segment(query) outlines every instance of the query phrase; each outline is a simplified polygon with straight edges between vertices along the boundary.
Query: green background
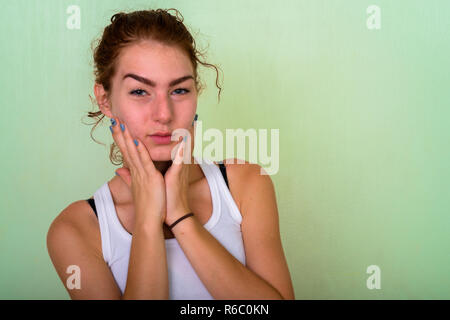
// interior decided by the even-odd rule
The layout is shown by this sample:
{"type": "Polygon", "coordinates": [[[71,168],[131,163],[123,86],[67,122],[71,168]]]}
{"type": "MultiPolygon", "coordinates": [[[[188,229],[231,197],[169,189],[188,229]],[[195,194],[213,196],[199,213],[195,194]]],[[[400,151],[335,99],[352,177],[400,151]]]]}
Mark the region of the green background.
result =
{"type": "Polygon", "coordinates": [[[93,108],[88,95],[93,96],[93,74],[91,41],[99,36],[113,14],[122,10],[176,7],[180,11],[202,47],[209,46],[206,62],[218,65],[223,71],[221,100],[218,104],[214,69],[200,69],[207,88],[199,98],[197,111],[204,128],[280,129],[280,172],[271,176],[276,189],[282,241],[294,284],[296,299],[450,299],[449,168],[450,1],[267,1],[129,1],[2,0],[0,15],[1,52],[0,93],[2,116],[0,120],[1,151],[0,258],[0,299],[70,299],[47,254],[46,235],[50,223],[69,203],[90,197],[103,183],[113,177],[115,167],[108,161],[109,145],[112,141],[106,121],[97,128],[93,136],[107,146],[96,144],[89,136],[91,127],[82,123],[82,117],[93,108]],[[368,30],[366,8],[373,3],[381,8],[381,30],[368,30]],[[66,29],[68,5],[79,5],[81,12],[81,30],[66,29]],[[369,290],[366,286],[368,265],[378,265],[381,270],[381,289],[369,290]]]}

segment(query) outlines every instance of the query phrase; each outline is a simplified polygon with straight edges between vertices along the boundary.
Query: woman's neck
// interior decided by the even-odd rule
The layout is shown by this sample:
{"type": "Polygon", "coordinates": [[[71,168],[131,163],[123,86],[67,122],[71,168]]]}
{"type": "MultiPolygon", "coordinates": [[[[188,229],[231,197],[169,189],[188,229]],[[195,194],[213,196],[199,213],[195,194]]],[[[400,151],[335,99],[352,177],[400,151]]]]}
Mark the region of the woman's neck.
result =
{"type": "Polygon", "coordinates": [[[154,161],[153,163],[156,169],[161,172],[162,176],[164,176],[166,172],[170,167],[172,164],[172,160],[168,160],[170,161],[154,161]]]}

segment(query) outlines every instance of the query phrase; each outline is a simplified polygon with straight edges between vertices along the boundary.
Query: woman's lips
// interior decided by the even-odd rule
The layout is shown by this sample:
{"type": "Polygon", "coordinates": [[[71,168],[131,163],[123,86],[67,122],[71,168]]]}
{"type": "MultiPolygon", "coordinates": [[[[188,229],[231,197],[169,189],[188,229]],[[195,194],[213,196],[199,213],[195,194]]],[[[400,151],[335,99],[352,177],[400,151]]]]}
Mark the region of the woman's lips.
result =
{"type": "Polygon", "coordinates": [[[157,144],[170,144],[172,142],[171,139],[171,135],[162,136],[158,135],[151,135],[152,140],[157,144]]]}

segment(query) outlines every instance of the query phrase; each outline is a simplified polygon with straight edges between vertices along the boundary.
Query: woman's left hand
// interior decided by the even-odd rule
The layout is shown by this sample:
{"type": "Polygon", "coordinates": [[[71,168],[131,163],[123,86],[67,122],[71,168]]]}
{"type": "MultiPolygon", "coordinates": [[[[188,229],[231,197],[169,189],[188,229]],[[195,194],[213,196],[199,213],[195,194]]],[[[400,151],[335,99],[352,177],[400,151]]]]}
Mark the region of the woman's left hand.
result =
{"type": "Polygon", "coordinates": [[[186,141],[183,139],[178,145],[172,165],[169,168],[164,175],[166,191],[166,212],[165,223],[169,226],[186,214],[191,212],[188,202],[189,169],[189,167],[184,162],[186,141]]]}

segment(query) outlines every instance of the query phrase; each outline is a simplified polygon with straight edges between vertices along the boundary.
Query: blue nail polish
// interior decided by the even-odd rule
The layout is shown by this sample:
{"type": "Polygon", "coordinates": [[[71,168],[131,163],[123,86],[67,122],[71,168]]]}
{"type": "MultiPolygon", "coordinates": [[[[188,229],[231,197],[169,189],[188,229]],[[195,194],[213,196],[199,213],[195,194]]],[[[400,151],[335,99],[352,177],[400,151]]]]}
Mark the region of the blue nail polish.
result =
{"type": "Polygon", "coordinates": [[[111,132],[112,133],[113,133],[113,129],[111,125],[109,128],[110,128],[111,132]]]}
{"type": "Polygon", "coordinates": [[[115,175],[119,176],[117,172],[115,172],[115,175]]]}
{"type": "Polygon", "coordinates": [[[120,124],[121,130],[124,131],[125,129],[125,128],[124,124],[120,124]]]}
{"type": "Polygon", "coordinates": [[[111,122],[114,127],[116,125],[116,121],[112,118],[111,117],[111,122]]]}
{"type": "Polygon", "coordinates": [[[138,142],[135,138],[134,141],[134,142],[136,146],[138,146],[138,142]]]}

